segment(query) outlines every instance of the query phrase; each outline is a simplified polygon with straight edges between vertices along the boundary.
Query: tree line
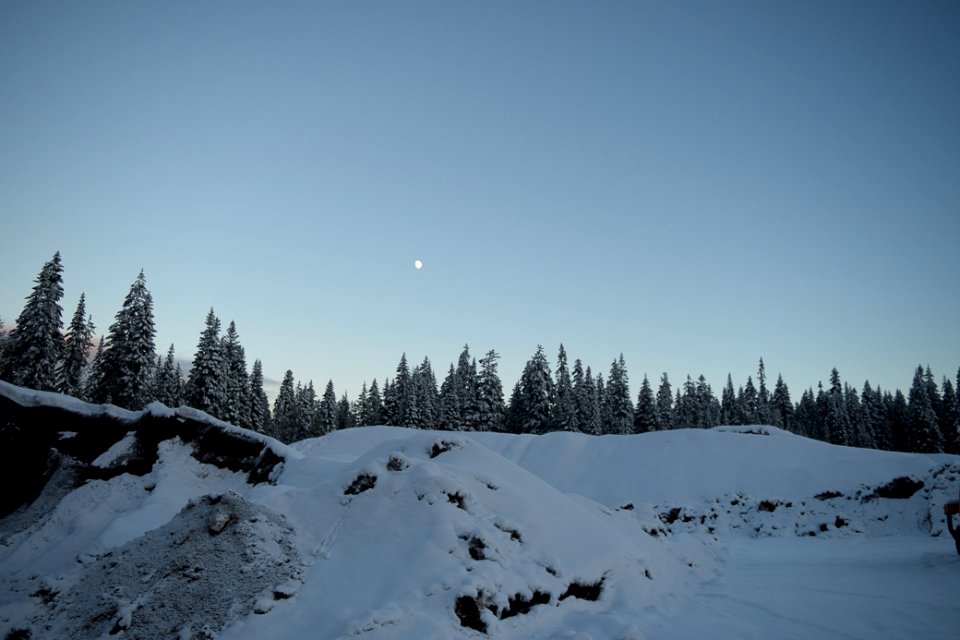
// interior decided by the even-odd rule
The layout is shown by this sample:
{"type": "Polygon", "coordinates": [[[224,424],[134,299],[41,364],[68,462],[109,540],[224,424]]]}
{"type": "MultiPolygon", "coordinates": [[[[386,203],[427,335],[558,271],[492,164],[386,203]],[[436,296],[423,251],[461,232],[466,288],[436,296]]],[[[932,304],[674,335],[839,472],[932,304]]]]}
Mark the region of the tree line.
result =
{"type": "Polygon", "coordinates": [[[0,379],[33,389],[56,391],[94,402],[139,410],[154,400],[169,406],[190,405],[219,419],[290,442],[355,426],[382,424],[432,429],[542,434],[553,431],[572,431],[595,435],[641,433],[679,428],[706,428],[719,425],[772,425],[805,436],[843,445],[904,451],[960,453],[960,403],[954,381],[944,376],[939,386],[930,368],[917,367],[908,395],[863,384],[862,391],[842,381],[836,368],[831,371],[828,387],[807,388],[796,403],[781,375],[770,390],[762,357],[756,374],[735,389],[730,374],[718,398],[704,376],[687,379],[675,389],[664,372],[655,389],[645,374],[635,402],[631,396],[627,366],[622,354],[611,362],[606,378],[576,358],[571,365],[562,343],[553,368],[539,345],[506,400],[497,369],[499,354],[490,349],[477,361],[466,344],[440,384],[428,357],[412,367],[403,353],[392,378],[364,383],[355,401],[336,393],[331,380],[319,395],[312,381],[302,384],[287,370],[271,410],[265,391],[261,361],[256,359],[249,371],[235,322],[231,321],[225,332],[213,309],[209,310],[189,372],[183,374],[172,344],[164,356],[156,355],[152,300],[143,272],[138,275],[108,331],[97,340],[83,293],[65,332],[62,319],[62,265],[59,252],[42,269],[13,330],[6,334],[0,320],[0,379]]]}

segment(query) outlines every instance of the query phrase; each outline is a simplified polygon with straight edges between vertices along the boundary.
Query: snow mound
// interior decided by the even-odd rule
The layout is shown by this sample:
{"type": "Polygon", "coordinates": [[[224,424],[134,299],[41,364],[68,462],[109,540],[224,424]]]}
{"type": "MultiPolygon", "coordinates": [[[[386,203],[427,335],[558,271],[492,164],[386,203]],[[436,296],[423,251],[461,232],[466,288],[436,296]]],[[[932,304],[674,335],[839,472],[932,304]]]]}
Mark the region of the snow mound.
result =
{"type": "Polygon", "coordinates": [[[642,603],[647,610],[670,610],[675,592],[716,574],[717,556],[710,543],[689,538],[670,540],[648,533],[660,527],[654,513],[609,509],[581,497],[564,494],[523,469],[463,435],[393,430],[382,432],[380,442],[348,463],[343,451],[332,453],[325,438],[300,444],[301,458],[288,462],[276,488],[263,486],[254,492],[264,504],[288,514],[313,564],[304,571],[304,585],[297,597],[278,603],[269,615],[242,619],[224,631],[223,638],[263,638],[282,618],[288,637],[362,638],[475,637],[477,632],[504,638],[536,637],[536,629],[593,628],[598,637],[630,637],[638,632],[630,615],[624,615],[625,603],[642,603]]]}
{"type": "Polygon", "coordinates": [[[293,532],[283,518],[232,493],[195,499],[166,524],[83,565],[78,573],[42,585],[33,594],[44,603],[30,622],[34,628],[42,628],[46,637],[93,639],[113,635],[124,638],[214,638],[228,619],[263,608],[262,597],[290,598],[289,584],[299,584],[299,558],[291,540],[293,532]]]}

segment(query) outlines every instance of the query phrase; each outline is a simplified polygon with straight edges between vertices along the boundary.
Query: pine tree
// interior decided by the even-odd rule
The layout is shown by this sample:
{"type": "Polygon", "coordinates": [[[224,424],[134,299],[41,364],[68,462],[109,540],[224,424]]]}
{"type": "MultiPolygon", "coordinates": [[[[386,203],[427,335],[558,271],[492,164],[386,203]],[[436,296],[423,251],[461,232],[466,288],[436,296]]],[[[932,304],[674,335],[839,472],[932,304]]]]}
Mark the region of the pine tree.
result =
{"type": "Polygon", "coordinates": [[[628,434],[633,432],[634,416],[634,409],[629,390],[629,379],[623,355],[621,355],[611,363],[609,381],[606,389],[607,395],[607,404],[610,421],[607,426],[607,433],[620,434],[628,434]]]}
{"type": "Polygon", "coordinates": [[[793,419],[794,415],[794,407],[790,397],[789,390],[781,375],[779,374],[772,398],[772,410],[773,424],[789,431],[794,431],[793,419]]]}
{"type": "Polygon", "coordinates": [[[678,388],[676,395],[676,400],[674,409],[677,425],[681,427],[689,428],[700,427],[702,426],[696,400],[696,388],[689,374],[685,380],[682,394],[678,388]]]}
{"type": "Polygon", "coordinates": [[[562,343],[559,348],[557,360],[555,395],[553,406],[554,414],[551,421],[555,429],[563,431],[572,431],[577,429],[577,404],[567,362],[567,354],[562,343]]]}
{"type": "Polygon", "coordinates": [[[701,374],[698,378],[696,384],[696,399],[697,413],[699,417],[698,425],[705,428],[720,425],[720,405],[713,393],[711,387],[707,382],[705,377],[701,374]]]}
{"type": "Polygon", "coordinates": [[[581,359],[576,359],[574,365],[572,379],[576,410],[576,427],[578,431],[591,434],[599,432],[599,413],[597,405],[597,393],[591,370],[588,366],[585,373],[583,369],[581,359]]]}
{"type": "Polygon", "coordinates": [[[758,408],[758,395],[751,376],[748,376],[747,381],[742,389],[742,393],[738,394],[738,403],[740,410],[740,424],[747,425],[755,425],[759,423],[758,408]]]}
{"type": "Polygon", "coordinates": [[[855,388],[844,382],[844,406],[847,417],[847,422],[850,435],[850,446],[854,446],[864,448],[874,448],[874,442],[872,434],[867,432],[866,425],[863,416],[863,411],[858,392],[855,388]]]}
{"type": "Polygon", "coordinates": [[[851,444],[851,435],[849,422],[845,406],[845,399],[843,389],[837,369],[833,367],[830,378],[830,388],[827,392],[824,419],[824,424],[828,441],[834,444],[847,446],[851,444]]]}
{"type": "Polygon", "coordinates": [[[224,405],[222,409],[222,419],[232,424],[246,428],[251,428],[252,420],[250,413],[250,382],[246,369],[245,352],[240,342],[235,323],[232,320],[222,341],[222,351],[224,359],[224,405]]]}
{"type": "Polygon", "coordinates": [[[814,394],[812,389],[807,389],[803,393],[794,413],[793,422],[794,427],[793,431],[799,435],[809,437],[813,437],[817,430],[820,418],[814,394]]]}
{"type": "Polygon", "coordinates": [[[258,359],[254,361],[250,379],[249,412],[251,429],[261,433],[272,434],[269,404],[264,388],[264,380],[261,361],[258,359]]]}
{"type": "Polygon", "coordinates": [[[505,426],[505,430],[509,433],[518,434],[522,432],[523,424],[523,419],[521,414],[522,408],[522,390],[521,381],[518,380],[512,390],[510,398],[508,402],[504,420],[505,426]]]}
{"type": "Polygon", "coordinates": [[[356,418],[351,409],[351,405],[347,396],[345,391],[337,404],[337,429],[348,429],[356,426],[356,418]]]}
{"type": "Polygon", "coordinates": [[[392,385],[389,378],[385,378],[383,394],[383,425],[396,425],[395,417],[398,409],[396,396],[392,385]]]}
{"type": "Polygon", "coordinates": [[[414,396],[414,404],[417,410],[417,415],[413,426],[428,429],[436,428],[439,421],[440,411],[440,400],[435,376],[429,358],[425,357],[422,363],[415,368],[412,377],[412,381],[414,396]]]}
{"type": "Polygon", "coordinates": [[[297,403],[299,428],[303,438],[309,438],[321,436],[322,432],[317,427],[317,404],[316,391],[311,379],[306,386],[302,386],[298,385],[297,390],[295,395],[297,403]]]}
{"type": "Polygon", "coordinates": [[[393,424],[400,426],[411,426],[411,419],[415,410],[415,399],[413,391],[412,381],[405,353],[404,352],[397,367],[393,385],[391,387],[396,403],[393,417],[393,424]]]}
{"type": "Polygon", "coordinates": [[[666,371],[662,375],[656,398],[657,430],[667,430],[675,428],[675,419],[673,407],[673,398],[671,386],[666,371]]]}
{"type": "Polygon", "coordinates": [[[84,384],[83,395],[83,399],[89,402],[109,402],[109,399],[99,399],[101,393],[105,388],[105,384],[103,372],[105,337],[101,335],[97,344],[97,348],[94,356],[90,363],[87,377],[84,384]]]}
{"type": "Polygon", "coordinates": [[[458,428],[462,430],[474,430],[477,419],[478,408],[477,389],[477,370],[476,361],[470,357],[469,346],[465,344],[459,357],[456,372],[456,378],[458,386],[457,393],[460,405],[461,422],[458,428]]]}
{"type": "Polygon", "coordinates": [[[73,396],[80,396],[84,374],[87,367],[87,358],[93,343],[93,333],[95,328],[91,317],[87,316],[85,305],[85,295],[81,294],[77,308],[68,328],[65,341],[63,358],[57,369],[57,388],[59,392],[73,396]]]}
{"type": "Polygon", "coordinates": [[[610,415],[605,382],[602,373],[598,373],[595,380],[597,416],[596,429],[589,433],[596,435],[607,433],[608,427],[610,423],[610,415]]]}
{"type": "Polygon", "coordinates": [[[888,404],[887,417],[889,425],[888,429],[891,435],[891,440],[893,444],[893,450],[900,451],[909,451],[911,446],[910,441],[910,416],[906,398],[898,388],[890,399],[885,398],[886,404],[888,404]]]}
{"type": "Polygon", "coordinates": [[[490,349],[480,361],[480,369],[477,385],[477,417],[475,428],[480,431],[502,431],[504,427],[504,415],[505,411],[502,384],[497,372],[497,361],[500,355],[490,349]]]}
{"type": "Polygon", "coordinates": [[[756,420],[758,424],[769,425],[772,423],[772,413],[770,395],[766,386],[766,381],[765,366],[762,358],[760,358],[758,368],[758,382],[757,401],[756,420]]]}
{"type": "Polygon", "coordinates": [[[653,393],[646,375],[644,375],[639,394],[634,417],[634,433],[644,433],[656,430],[656,407],[653,393]]]}
{"type": "Polygon", "coordinates": [[[3,358],[0,362],[0,378],[21,386],[39,390],[52,391],[56,389],[56,367],[61,358],[64,346],[61,330],[63,326],[62,309],[59,302],[63,295],[62,278],[63,269],[58,251],[49,262],[45,263],[37,277],[33,289],[4,346],[3,358]]]}
{"type": "MultiPolygon", "coordinates": [[[[205,328],[201,335],[186,386],[186,400],[189,406],[204,411],[213,416],[220,418],[223,414],[226,402],[226,376],[227,366],[224,356],[223,343],[220,338],[220,322],[211,308],[206,319],[205,328]]],[[[294,425],[283,423],[283,436],[288,440],[294,436],[294,425]]],[[[291,394],[295,390],[291,388],[291,394]]]]}
{"type": "Polygon", "coordinates": [[[462,421],[460,408],[459,387],[456,371],[453,364],[451,362],[448,373],[440,388],[439,397],[439,419],[438,428],[446,430],[456,430],[460,425],[462,421]]]}
{"type": "Polygon", "coordinates": [[[292,370],[287,370],[281,383],[278,394],[274,402],[273,417],[274,437],[286,443],[292,442],[298,437],[299,421],[297,408],[295,384],[292,370]]]}
{"type": "Polygon", "coordinates": [[[375,378],[370,387],[367,399],[367,405],[366,414],[370,425],[379,425],[384,423],[383,412],[383,403],[376,378],[375,378]]]}
{"type": "Polygon", "coordinates": [[[908,397],[908,414],[909,424],[906,443],[907,451],[921,453],[934,453],[942,450],[942,439],[928,381],[922,367],[918,366],[908,397]]]}
{"type": "Polygon", "coordinates": [[[317,435],[324,435],[331,432],[337,428],[338,424],[338,401],[335,392],[332,380],[329,380],[327,384],[323,395],[317,407],[317,415],[316,419],[319,431],[317,435]]]}
{"type": "Polygon", "coordinates": [[[944,453],[956,454],[960,453],[960,406],[954,386],[950,379],[945,377],[943,381],[942,410],[942,416],[939,420],[943,441],[943,449],[944,453]]]}
{"type": "Polygon", "coordinates": [[[732,381],[732,375],[728,373],[727,381],[722,392],[721,407],[721,423],[727,425],[736,425],[741,424],[740,417],[740,413],[735,392],[732,381]]]}
{"type": "Polygon", "coordinates": [[[109,397],[114,405],[130,409],[140,409],[152,400],[149,395],[155,358],[155,331],[152,307],[152,297],[146,287],[145,277],[142,270],[132,285],[109,331],[103,356],[102,373],[106,393],[99,394],[109,397]]]}
{"type": "Polygon", "coordinates": [[[553,393],[553,383],[549,365],[543,351],[542,346],[538,345],[537,350],[532,358],[527,362],[521,377],[521,391],[519,407],[522,433],[543,433],[550,430],[550,419],[552,411],[551,400],[553,393]]]}
{"type": "Polygon", "coordinates": [[[883,424],[884,422],[882,397],[872,389],[869,381],[865,381],[860,397],[860,404],[861,422],[864,434],[864,441],[869,444],[863,445],[875,448],[886,448],[883,424]]]}
{"type": "Polygon", "coordinates": [[[157,371],[154,380],[153,396],[155,400],[169,407],[179,407],[182,403],[182,383],[177,368],[174,345],[170,344],[165,360],[158,357],[157,371]]]}

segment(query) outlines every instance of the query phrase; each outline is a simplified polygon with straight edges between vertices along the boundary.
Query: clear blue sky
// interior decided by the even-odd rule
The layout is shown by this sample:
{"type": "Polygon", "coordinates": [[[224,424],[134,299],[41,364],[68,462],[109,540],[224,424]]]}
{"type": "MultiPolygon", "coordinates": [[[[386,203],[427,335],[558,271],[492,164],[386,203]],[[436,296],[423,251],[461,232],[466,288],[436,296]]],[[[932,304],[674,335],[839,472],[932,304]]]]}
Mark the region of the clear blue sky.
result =
{"type": "Polygon", "coordinates": [[[606,375],[612,359],[624,352],[635,398],[642,376],[704,374],[718,393],[728,372],[741,385],[763,355],[772,381],[782,372],[795,397],[838,367],[844,380],[906,389],[918,362],[954,377],[960,360],[960,8],[957,2],[663,2],[0,2],[0,318],[14,321],[41,265],[60,249],[65,267],[65,320],[84,291],[99,330],[105,332],[141,267],[154,297],[159,351],[174,342],[179,356],[191,360],[209,307],[226,323],[235,319],[249,360],[262,359],[267,376],[278,380],[289,367],[299,379],[356,393],[362,381],[392,375],[402,351],[414,362],[429,355],[440,378],[466,342],[475,355],[497,348],[507,394],[539,342],[554,362],[558,345],[606,375]]]}

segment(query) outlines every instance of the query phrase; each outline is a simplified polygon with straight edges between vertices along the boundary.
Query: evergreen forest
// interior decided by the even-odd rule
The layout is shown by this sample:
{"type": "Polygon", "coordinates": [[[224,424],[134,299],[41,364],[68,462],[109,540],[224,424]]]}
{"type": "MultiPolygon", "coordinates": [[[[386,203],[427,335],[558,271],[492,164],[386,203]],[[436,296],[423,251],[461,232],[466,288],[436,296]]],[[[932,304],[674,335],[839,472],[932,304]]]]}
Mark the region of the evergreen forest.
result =
{"type": "Polygon", "coordinates": [[[321,392],[312,381],[301,382],[287,369],[272,407],[265,392],[262,362],[255,359],[250,367],[234,321],[224,327],[212,308],[207,314],[189,370],[184,372],[176,359],[174,344],[161,354],[156,349],[152,298],[143,271],[137,276],[107,332],[98,337],[83,294],[66,328],[63,313],[63,268],[59,252],[41,270],[18,318],[8,331],[0,318],[0,380],[37,390],[58,392],[89,401],[138,410],[153,402],[201,409],[213,417],[290,442],[356,426],[393,425],[430,429],[540,434],[555,431],[572,431],[595,435],[640,433],[681,428],[707,428],[720,425],[773,425],[800,435],[841,445],[899,451],[960,453],[960,403],[957,396],[960,377],[937,379],[929,367],[917,366],[908,392],[871,387],[868,381],[859,389],[842,380],[835,367],[826,384],[804,389],[795,401],[781,375],[770,385],[762,357],[756,372],[736,387],[730,374],[718,395],[702,375],[673,385],[665,372],[657,381],[643,377],[635,400],[631,392],[627,365],[622,354],[611,361],[606,375],[575,359],[571,363],[562,343],[552,366],[542,346],[538,346],[507,395],[497,372],[499,354],[491,349],[477,359],[466,345],[440,381],[428,357],[413,364],[402,354],[393,377],[364,384],[353,401],[328,381],[321,392]]]}

